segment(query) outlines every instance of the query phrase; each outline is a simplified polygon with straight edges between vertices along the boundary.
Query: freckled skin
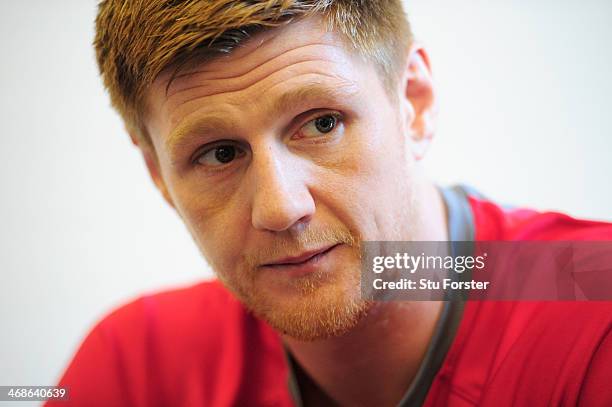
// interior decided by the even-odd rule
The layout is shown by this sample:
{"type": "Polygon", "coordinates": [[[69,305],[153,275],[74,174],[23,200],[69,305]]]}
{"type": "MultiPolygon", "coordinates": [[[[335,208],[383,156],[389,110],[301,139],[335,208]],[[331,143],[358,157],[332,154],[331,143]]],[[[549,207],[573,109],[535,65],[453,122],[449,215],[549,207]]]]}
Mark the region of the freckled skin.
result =
{"type": "Polygon", "coordinates": [[[421,202],[431,186],[421,174],[416,160],[410,153],[410,127],[415,115],[402,101],[402,88],[394,96],[386,92],[373,66],[347,50],[338,35],[323,31],[317,19],[309,19],[258,35],[230,55],[218,58],[175,80],[165,94],[169,74],[162,74],[152,86],[147,97],[148,113],[145,121],[157,154],[160,175],[157,183],[167,190],[168,198],[181,216],[201,250],[219,277],[248,306],[282,332],[311,339],[349,329],[366,307],[359,299],[359,242],[365,240],[410,240],[431,238],[421,202]],[[258,267],[262,263],[335,242],[344,243],[330,255],[330,265],[325,271],[298,279],[258,267]],[[189,160],[202,145],[228,139],[245,154],[220,168],[212,170],[189,160]],[[292,89],[314,85],[347,93],[344,98],[311,100],[282,112],[272,112],[273,102],[292,89]],[[221,118],[230,126],[217,134],[191,134],[174,150],[168,149],[169,138],[187,121],[210,115],[221,118]],[[335,130],[314,140],[295,138],[307,122],[327,112],[339,113],[342,117],[335,130]],[[322,330],[313,325],[321,323],[316,315],[333,315],[322,330]],[[308,334],[291,325],[292,320],[307,328],[308,334]],[[348,236],[357,240],[355,245],[341,239],[348,236]],[[297,119],[310,110],[315,113],[297,119]]]}

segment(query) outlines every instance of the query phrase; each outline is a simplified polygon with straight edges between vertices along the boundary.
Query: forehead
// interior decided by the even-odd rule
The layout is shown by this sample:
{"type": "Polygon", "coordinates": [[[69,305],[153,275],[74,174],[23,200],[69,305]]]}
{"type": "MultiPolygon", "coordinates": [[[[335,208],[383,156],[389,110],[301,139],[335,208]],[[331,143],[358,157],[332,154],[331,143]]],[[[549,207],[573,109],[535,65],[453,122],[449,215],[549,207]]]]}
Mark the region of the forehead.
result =
{"type": "Polygon", "coordinates": [[[154,87],[164,84],[168,85],[170,79],[174,78],[168,89],[170,93],[178,91],[190,82],[196,79],[193,74],[201,73],[200,78],[205,79],[233,79],[252,71],[264,71],[264,64],[272,65],[281,63],[297,52],[301,54],[302,59],[306,59],[310,56],[325,59],[336,58],[342,53],[346,52],[343,39],[339,34],[327,30],[324,23],[320,17],[312,17],[299,20],[280,27],[265,30],[255,34],[235,47],[230,53],[210,56],[209,60],[189,69],[184,70],[177,75],[172,68],[166,70],[155,80],[154,87]],[[206,75],[206,73],[214,73],[223,71],[221,75],[206,75]]]}
{"type": "Polygon", "coordinates": [[[227,116],[238,115],[245,117],[251,113],[277,109],[287,101],[287,92],[316,98],[317,90],[329,89],[325,96],[340,95],[344,92],[354,94],[359,91],[360,84],[376,76],[374,68],[355,53],[348,50],[346,43],[340,35],[326,30],[321,19],[312,17],[281,27],[258,33],[228,55],[224,55],[181,72],[172,79],[172,71],[162,73],[150,88],[147,97],[147,122],[151,124],[150,133],[158,133],[159,137],[167,138],[174,130],[198,115],[227,116]]]}

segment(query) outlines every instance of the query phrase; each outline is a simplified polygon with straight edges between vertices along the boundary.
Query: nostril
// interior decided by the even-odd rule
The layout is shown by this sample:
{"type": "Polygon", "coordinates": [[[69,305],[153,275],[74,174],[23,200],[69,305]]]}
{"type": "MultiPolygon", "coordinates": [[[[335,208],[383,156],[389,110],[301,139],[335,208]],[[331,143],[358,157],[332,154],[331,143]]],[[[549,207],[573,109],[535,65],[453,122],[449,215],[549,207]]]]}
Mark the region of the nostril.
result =
{"type": "Polygon", "coordinates": [[[297,221],[295,223],[291,228],[292,232],[299,233],[303,232],[308,226],[312,218],[312,215],[305,215],[297,221]]]}

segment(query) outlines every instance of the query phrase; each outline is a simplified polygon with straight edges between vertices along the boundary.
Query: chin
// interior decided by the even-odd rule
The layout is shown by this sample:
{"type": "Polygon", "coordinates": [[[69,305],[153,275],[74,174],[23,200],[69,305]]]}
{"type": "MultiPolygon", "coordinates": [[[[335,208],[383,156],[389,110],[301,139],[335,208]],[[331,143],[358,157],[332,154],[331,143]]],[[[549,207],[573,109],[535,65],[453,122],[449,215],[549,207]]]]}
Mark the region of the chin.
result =
{"type": "Polygon", "coordinates": [[[257,317],[265,321],[279,333],[303,341],[314,341],[343,335],[353,329],[366,314],[373,304],[363,299],[361,293],[361,266],[358,255],[352,254],[357,250],[353,250],[336,259],[336,263],[299,277],[273,272],[255,272],[248,268],[238,268],[237,272],[219,277],[227,288],[235,294],[245,307],[257,317]]]}
{"type": "Polygon", "coordinates": [[[309,286],[305,289],[280,297],[272,297],[270,292],[251,298],[245,302],[245,306],[259,318],[265,321],[281,334],[303,341],[312,341],[341,336],[353,329],[366,314],[373,304],[361,298],[359,282],[343,287],[339,287],[333,283],[320,286],[309,286]]]}

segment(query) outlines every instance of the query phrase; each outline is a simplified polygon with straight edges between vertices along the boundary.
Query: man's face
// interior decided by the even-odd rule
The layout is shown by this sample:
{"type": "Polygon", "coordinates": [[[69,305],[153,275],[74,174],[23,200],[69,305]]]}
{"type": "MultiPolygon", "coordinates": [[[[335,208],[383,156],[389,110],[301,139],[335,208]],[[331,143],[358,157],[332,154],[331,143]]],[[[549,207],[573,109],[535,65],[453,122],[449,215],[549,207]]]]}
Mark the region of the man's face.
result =
{"type": "Polygon", "coordinates": [[[338,334],[354,326],[369,305],[360,299],[360,242],[367,240],[409,240],[416,237],[413,229],[418,211],[414,210],[415,161],[408,152],[410,112],[401,104],[401,83],[396,95],[386,91],[374,67],[347,50],[338,35],[325,32],[314,18],[257,35],[232,53],[179,75],[165,93],[169,75],[161,75],[149,91],[146,124],[157,154],[156,181],[181,216],[207,260],[223,282],[248,307],[278,330],[299,339],[316,339],[338,334]]]}

